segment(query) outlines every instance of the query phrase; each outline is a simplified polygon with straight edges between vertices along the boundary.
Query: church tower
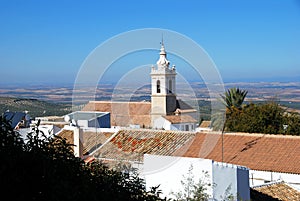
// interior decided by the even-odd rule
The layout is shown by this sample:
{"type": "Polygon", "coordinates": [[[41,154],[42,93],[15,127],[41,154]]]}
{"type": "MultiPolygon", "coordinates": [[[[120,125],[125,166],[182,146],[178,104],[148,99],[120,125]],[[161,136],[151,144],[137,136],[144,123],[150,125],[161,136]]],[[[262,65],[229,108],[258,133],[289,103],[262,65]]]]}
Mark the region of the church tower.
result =
{"type": "Polygon", "coordinates": [[[159,59],[156,66],[152,66],[151,73],[151,86],[152,90],[151,97],[151,119],[152,127],[156,118],[174,113],[176,109],[176,87],[175,89],[176,83],[176,72],[175,65],[169,67],[170,63],[167,59],[167,56],[164,45],[163,41],[162,39],[159,59]]]}

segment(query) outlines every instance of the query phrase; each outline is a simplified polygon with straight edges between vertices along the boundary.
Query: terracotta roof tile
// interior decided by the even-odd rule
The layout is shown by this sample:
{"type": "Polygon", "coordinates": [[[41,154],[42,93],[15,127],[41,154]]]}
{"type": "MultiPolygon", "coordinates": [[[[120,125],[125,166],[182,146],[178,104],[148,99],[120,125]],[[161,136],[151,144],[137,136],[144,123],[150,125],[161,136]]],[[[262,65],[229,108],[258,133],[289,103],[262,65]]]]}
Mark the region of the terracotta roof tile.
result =
{"type": "Polygon", "coordinates": [[[84,111],[91,111],[110,112],[111,116],[111,125],[114,126],[127,126],[131,124],[137,124],[142,126],[149,127],[151,123],[151,119],[150,115],[151,109],[151,103],[149,102],[121,102],[101,101],[91,101],[81,110],[84,111]]]}
{"type": "Polygon", "coordinates": [[[170,121],[172,124],[185,123],[195,123],[198,121],[192,117],[188,115],[166,115],[168,116],[163,116],[166,120],[170,121]]]}
{"type": "MultiPolygon", "coordinates": [[[[258,187],[253,187],[253,191],[254,190],[258,192],[263,195],[258,195],[260,196],[264,195],[274,198],[275,200],[286,201],[299,201],[300,199],[300,192],[283,182],[275,182],[277,183],[272,183],[263,185],[258,187]]],[[[252,195],[251,199],[255,200],[259,200],[257,198],[258,196],[252,195]]]]}
{"type": "Polygon", "coordinates": [[[255,189],[251,188],[250,189],[250,197],[251,201],[280,201],[279,199],[272,197],[266,194],[260,192],[255,189]]]}
{"type": "Polygon", "coordinates": [[[59,137],[64,138],[66,139],[67,143],[72,144],[74,144],[74,136],[73,136],[74,134],[72,130],[63,130],[65,129],[62,130],[57,134],[59,137]]]}
{"type": "Polygon", "coordinates": [[[210,128],[211,126],[211,121],[202,121],[199,127],[204,128],[210,128]]]}
{"type": "MultiPolygon", "coordinates": [[[[58,136],[65,139],[68,144],[70,144],[74,145],[74,134],[72,130],[67,130],[63,129],[56,135],[58,136]]],[[[74,148],[72,145],[72,149],[74,152],[74,148]]]]}
{"type": "Polygon", "coordinates": [[[109,139],[110,136],[114,134],[110,132],[83,132],[82,136],[83,148],[83,153],[84,155],[92,152],[98,148],[109,139]]]}
{"type": "MultiPolygon", "coordinates": [[[[267,135],[261,134],[233,133],[225,133],[223,140],[223,150],[224,162],[245,166],[254,170],[259,170],[279,172],[292,173],[300,174],[300,136],[267,135]]],[[[203,133],[197,133],[191,145],[185,153],[184,156],[189,157],[195,157],[206,158],[221,162],[222,160],[222,139],[221,134],[211,133],[207,134],[203,133]]]]}
{"type": "Polygon", "coordinates": [[[121,130],[112,137],[109,141],[96,151],[94,155],[96,158],[100,158],[118,160],[126,160],[131,161],[142,162],[144,153],[145,154],[167,155],[172,156],[178,150],[188,143],[193,138],[195,134],[190,132],[161,131],[161,130],[135,129],[128,129],[124,130],[121,130]]]}

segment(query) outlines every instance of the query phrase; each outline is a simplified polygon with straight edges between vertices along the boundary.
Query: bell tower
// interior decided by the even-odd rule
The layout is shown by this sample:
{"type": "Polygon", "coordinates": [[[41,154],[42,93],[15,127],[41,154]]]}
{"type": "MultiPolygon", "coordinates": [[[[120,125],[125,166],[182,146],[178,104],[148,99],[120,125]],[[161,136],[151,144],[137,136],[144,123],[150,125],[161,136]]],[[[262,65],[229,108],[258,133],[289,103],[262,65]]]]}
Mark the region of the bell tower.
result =
{"type": "Polygon", "coordinates": [[[165,50],[163,38],[161,42],[161,47],[158,62],[157,60],[156,67],[152,65],[151,74],[151,86],[152,90],[151,97],[151,119],[152,127],[154,124],[154,120],[162,116],[172,114],[175,112],[176,108],[176,73],[175,64],[170,68],[170,63],[167,59],[167,54],[165,50]]]}

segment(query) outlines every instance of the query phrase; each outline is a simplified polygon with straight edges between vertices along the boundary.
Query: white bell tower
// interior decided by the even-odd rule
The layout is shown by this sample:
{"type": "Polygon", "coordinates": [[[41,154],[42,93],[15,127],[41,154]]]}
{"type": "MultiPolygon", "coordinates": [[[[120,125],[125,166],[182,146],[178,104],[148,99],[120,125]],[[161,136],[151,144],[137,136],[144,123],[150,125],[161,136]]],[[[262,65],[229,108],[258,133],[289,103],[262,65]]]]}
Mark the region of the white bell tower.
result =
{"type": "Polygon", "coordinates": [[[156,64],[156,68],[152,65],[151,74],[151,86],[152,90],[151,97],[151,119],[152,127],[155,119],[161,116],[172,114],[174,113],[177,107],[176,106],[176,70],[174,64],[171,68],[169,67],[170,63],[167,59],[167,55],[165,49],[163,39],[162,39],[159,59],[156,64]]]}

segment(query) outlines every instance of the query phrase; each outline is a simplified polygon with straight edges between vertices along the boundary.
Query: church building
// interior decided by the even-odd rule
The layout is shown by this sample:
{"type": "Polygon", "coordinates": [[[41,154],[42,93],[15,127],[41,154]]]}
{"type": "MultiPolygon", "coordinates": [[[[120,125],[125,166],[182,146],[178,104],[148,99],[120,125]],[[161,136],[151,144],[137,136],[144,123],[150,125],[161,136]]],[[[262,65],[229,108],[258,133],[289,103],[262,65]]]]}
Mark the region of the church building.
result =
{"type": "Polygon", "coordinates": [[[151,85],[152,89],[151,100],[151,123],[153,128],[162,128],[168,130],[194,130],[197,122],[195,118],[197,115],[197,111],[187,104],[182,101],[176,99],[176,70],[175,65],[170,66],[170,61],[168,61],[167,56],[165,49],[163,40],[162,39],[160,52],[158,61],[156,63],[156,67],[152,65],[151,74],[151,85]]]}
{"type": "Polygon", "coordinates": [[[170,66],[170,61],[168,61],[163,40],[162,39],[158,62],[151,67],[151,103],[147,102],[123,102],[101,101],[91,101],[81,110],[87,111],[109,112],[112,126],[128,127],[131,126],[143,128],[148,128],[170,130],[192,131],[196,129],[196,125],[198,122],[198,111],[183,101],[176,98],[176,70],[175,65],[170,66]]]}

